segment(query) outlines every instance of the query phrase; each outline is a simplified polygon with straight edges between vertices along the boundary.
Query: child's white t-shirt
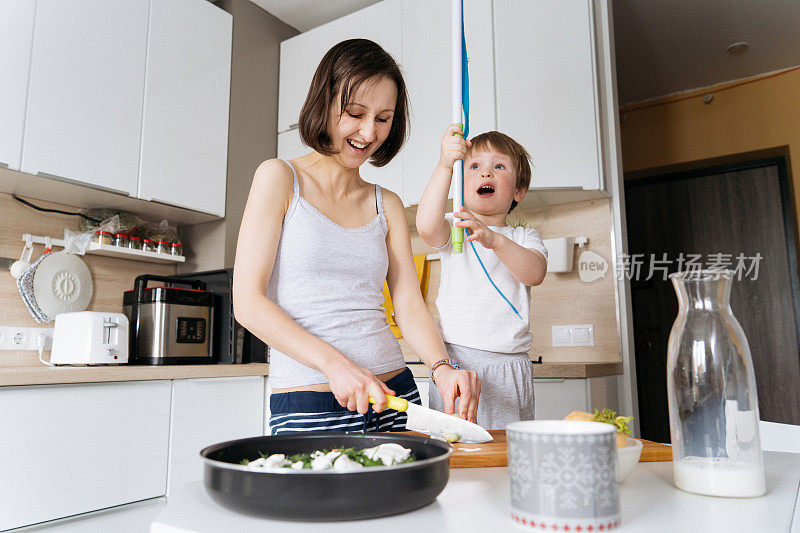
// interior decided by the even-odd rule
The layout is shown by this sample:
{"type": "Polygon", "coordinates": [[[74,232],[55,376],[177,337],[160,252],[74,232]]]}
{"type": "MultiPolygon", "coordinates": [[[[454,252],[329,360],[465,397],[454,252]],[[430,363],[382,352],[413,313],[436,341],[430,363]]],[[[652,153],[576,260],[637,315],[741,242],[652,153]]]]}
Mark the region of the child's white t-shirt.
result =
{"type": "MultiPolygon", "coordinates": [[[[530,288],[518,281],[500,261],[493,250],[484,248],[481,244],[473,241],[475,252],[469,242],[465,241],[462,254],[453,254],[450,240],[439,250],[441,261],[440,285],[436,303],[439,313],[439,325],[445,342],[482,350],[503,353],[521,353],[530,351],[533,339],[530,329],[530,288]],[[492,280],[518,311],[521,318],[516,315],[509,305],[491,284],[475,256],[476,250],[492,280]]],[[[504,226],[489,226],[490,229],[507,237],[517,244],[540,252],[547,258],[547,251],[538,232],[532,228],[504,226]]],[[[446,214],[446,219],[452,228],[452,214],[446,214]]]]}

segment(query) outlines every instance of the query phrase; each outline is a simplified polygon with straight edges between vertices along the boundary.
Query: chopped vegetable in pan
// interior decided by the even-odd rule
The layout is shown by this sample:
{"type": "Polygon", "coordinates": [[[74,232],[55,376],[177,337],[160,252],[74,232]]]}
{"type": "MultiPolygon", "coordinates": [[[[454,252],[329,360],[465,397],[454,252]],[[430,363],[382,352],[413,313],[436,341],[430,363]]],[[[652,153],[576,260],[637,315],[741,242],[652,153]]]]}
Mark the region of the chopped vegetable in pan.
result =
{"type": "Polygon", "coordinates": [[[283,454],[259,454],[262,456],[252,461],[245,459],[240,463],[254,469],[270,469],[290,468],[296,470],[325,470],[350,471],[375,466],[388,466],[416,461],[416,459],[409,449],[395,443],[386,443],[375,447],[358,450],[354,448],[339,448],[331,450],[315,451],[311,453],[287,456],[283,454]]]}

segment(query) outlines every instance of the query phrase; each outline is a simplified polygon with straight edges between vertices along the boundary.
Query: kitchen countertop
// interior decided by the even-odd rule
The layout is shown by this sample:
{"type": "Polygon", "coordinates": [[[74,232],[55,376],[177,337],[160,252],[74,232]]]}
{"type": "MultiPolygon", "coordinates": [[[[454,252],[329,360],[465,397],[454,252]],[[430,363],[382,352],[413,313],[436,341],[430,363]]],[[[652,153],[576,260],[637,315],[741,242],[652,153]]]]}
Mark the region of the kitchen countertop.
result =
{"type": "Polygon", "coordinates": [[[250,376],[267,376],[270,365],[263,363],[246,364],[173,365],[154,366],[138,365],[96,366],[66,366],[50,367],[46,366],[24,367],[0,367],[0,386],[12,386],[79,383],[156,380],[250,376]]]}
{"type": "MultiPolygon", "coordinates": [[[[553,363],[546,362],[533,365],[533,372],[534,378],[551,379],[578,379],[618,375],[623,374],[623,366],[622,362],[607,363],[589,363],[573,362],[553,363]]],[[[428,367],[421,363],[407,363],[415,377],[429,377],[428,367]]]]}
{"type": "MultiPolygon", "coordinates": [[[[177,491],[151,525],[150,533],[200,533],[226,531],[245,533],[270,531],[316,533],[366,531],[433,531],[452,532],[517,531],[521,530],[510,519],[508,468],[465,468],[451,470],[449,483],[434,503],[417,510],[399,515],[369,520],[321,523],[280,521],[254,517],[230,511],[217,504],[209,497],[200,481],[188,483],[177,491]]],[[[653,533],[684,531],[700,531],[708,533],[800,531],[800,510],[796,509],[800,476],[800,454],[764,452],[768,492],[761,498],[719,498],[686,493],[673,487],[672,462],[639,463],[620,489],[622,519],[620,528],[612,531],[653,533]]]]}
{"type": "MultiPolygon", "coordinates": [[[[208,378],[269,375],[269,364],[261,363],[252,364],[180,365],[149,366],[145,365],[95,366],[60,366],[56,367],[38,366],[16,367],[0,367],[0,386],[13,386],[105,382],[132,381],[171,379],[208,378]]],[[[535,378],[550,379],[578,379],[622,374],[622,362],[616,363],[551,363],[535,364],[533,370],[535,378]]],[[[429,378],[428,368],[420,363],[407,363],[415,377],[429,378]]]]}

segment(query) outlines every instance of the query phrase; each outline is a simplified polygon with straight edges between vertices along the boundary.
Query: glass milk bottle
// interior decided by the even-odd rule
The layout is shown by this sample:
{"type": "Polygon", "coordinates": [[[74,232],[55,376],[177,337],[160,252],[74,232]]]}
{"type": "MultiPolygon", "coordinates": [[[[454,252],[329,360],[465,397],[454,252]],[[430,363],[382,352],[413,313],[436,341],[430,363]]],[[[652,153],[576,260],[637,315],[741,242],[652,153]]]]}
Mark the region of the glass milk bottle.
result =
{"type": "Polygon", "coordinates": [[[759,413],[753,363],[746,337],[728,305],[733,272],[729,270],[698,270],[671,274],[670,278],[677,293],[679,312],[670,334],[668,343],[667,382],[675,484],[679,489],[698,494],[731,497],[752,497],[764,495],[766,488],[759,433],[759,413]]]}

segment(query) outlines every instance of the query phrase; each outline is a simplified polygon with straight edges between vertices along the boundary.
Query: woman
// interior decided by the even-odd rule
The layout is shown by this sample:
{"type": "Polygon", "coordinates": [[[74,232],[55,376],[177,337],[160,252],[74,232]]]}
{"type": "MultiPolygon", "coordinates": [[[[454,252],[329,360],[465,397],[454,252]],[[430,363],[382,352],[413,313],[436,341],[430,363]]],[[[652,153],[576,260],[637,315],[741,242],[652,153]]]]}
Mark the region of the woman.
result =
{"type": "Polygon", "coordinates": [[[404,141],[408,124],[406,88],[398,66],[388,53],[371,40],[355,39],[339,43],[326,53],[318,67],[300,116],[299,128],[302,141],[314,151],[291,161],[275,159],[263,162],[256,171],[240,229],[234,273],[234,298],[236,319],[270,346],[271,433],[318,430],[347,430],[404,431],[405,415],[386,409],[386,394],[394,394],[420,404],[419,394],[381,307],[383,279],[387,281],[392,297],[396,320],[409,345],[434,372],[432,376],[445,401],[446,412],[453,413],[455,401],[459,397],[459,415],[474,422],[480,390],[477,374],[451,366],[441,337],[421,296],[412,257],[407,221],[402,200],[395,194],[362,180],[358,169],[369,160],[376,166],[384,166],[398,153],[404,141]],[[370,409],[369,397],[376,401],[370,409]]]}

